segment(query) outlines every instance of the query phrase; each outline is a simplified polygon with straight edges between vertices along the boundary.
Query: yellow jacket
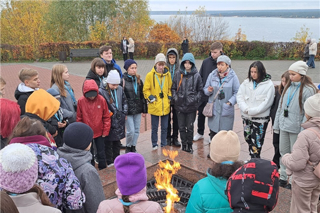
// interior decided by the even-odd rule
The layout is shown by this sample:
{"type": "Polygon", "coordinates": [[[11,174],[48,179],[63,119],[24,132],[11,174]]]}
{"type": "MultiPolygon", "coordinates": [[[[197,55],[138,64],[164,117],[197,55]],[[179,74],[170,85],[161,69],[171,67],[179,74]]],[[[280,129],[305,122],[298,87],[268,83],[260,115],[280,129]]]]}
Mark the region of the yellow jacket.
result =
{"type": "Polygon", "coordinates": [[[172,84],[171,75],[166,66],[164,69],[164,73],[162,74],[156,72],[154,66],[153,69],[147,74],[144,85],[143,90],[144,95],[145,99],[149,100],[149,96],[152,95],[157,99],[153,102],[148,104],[148,113],[152,115],[159,116],[163,116],[169,114],[170,110],[170,102],[169,97],[171,98],[172,94],[171,93],[171,88],[172,84]],[[162,84],[163,81],[163,89],[162,87],[163,98],[160,98],[161,89],[160,84],[162,84]]]}

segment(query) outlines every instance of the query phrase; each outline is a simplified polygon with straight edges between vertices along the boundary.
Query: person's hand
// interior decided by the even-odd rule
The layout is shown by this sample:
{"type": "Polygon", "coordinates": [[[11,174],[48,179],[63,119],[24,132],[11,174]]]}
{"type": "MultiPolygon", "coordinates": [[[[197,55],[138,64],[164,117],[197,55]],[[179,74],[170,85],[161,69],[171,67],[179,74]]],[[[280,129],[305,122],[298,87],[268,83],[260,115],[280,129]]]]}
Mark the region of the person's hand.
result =
{"type": "Polygon", "coordinates": [[[61,128],[62,128],[66,127],[66,123],[67,125],[66,121],[62,122],[58,122],[58,127],[61,128]]]}
{"type": "Polygon", "coordinates": [[[211,92],[209,93],[213,92],[213,87],[211,86],[208,87],[208,92],[211,92]]]}
{"type": "Polygon", "coordinates": [[[107,136],[106,135],[102,135],[103,138],[107,136]]]}
{"type": "Polygon", "coordinates": [[[58,135],[58,131],[56,131],[52,136],[52,137],[56,137],[58,135]]]}
{"type": "Polygon", "coordinates": [[[226,104],[230,106],[232,106],[232,104],[228,101],[226,104]]]}
{"type": "Polygon", "coordinates": [[[150,103],[154,102],[156,99],[153,95],[150,95],[148,98],[150,103]]]}
{"type": "Polygon", "coordinates": [[[146,115],[146,113],[142,113],[142,117],[145,117],[146,115]]]}

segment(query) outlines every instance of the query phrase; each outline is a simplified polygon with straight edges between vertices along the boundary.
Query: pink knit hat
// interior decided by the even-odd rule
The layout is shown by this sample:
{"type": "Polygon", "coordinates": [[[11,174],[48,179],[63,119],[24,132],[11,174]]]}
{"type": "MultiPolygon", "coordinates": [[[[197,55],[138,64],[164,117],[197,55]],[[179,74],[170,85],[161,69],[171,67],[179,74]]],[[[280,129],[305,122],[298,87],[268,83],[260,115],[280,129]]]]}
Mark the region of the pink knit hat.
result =
{"type": "Polygon", "coordinates": [[[22,193],[27,191],[31,189],[35,183],[38,177],[38,161],[36,155],[33,150],[29,147],[23,144],[16,143],[14,144],[10,144],[2,149],[0,152],[0,187],[10,192],[15,193],[22,193]]]}

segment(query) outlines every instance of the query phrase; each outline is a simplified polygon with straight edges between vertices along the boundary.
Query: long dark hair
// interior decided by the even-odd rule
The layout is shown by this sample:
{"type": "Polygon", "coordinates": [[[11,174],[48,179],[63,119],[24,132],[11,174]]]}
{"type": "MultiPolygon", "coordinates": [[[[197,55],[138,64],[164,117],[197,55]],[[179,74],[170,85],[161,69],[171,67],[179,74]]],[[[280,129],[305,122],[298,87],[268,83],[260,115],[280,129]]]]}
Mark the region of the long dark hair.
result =
{"type": "Polygon", "coordinates": [[[237,169],[243,165],[243,162],[241,161],[237,161],[232,164],[224,164],[213,162],[213,165],[209,171],[209,173],[213,176],[218,177],[216,178],[221,178],[228,179],[237,169]]]}
{"type": "MultiPolygon", "coordinates": [[[[124,213],[130,213],[130,206],[127,206],[123,205],[124,213]]],[[[130,202],[129,197],[130,196],[122,195],[122,200],[125,202],[130,202]]]]}
{"type": "Polygon", "coordinates": [[[253,81],[252,77],[251,76],[251,69],[252,67],[257,69],[258,77],[259,78],[255,81],[258,83],[262,82],[266,75],[266,70],[262,62],[260,61],[256,61],[254,62],[250,65],[248,73],[248,77],[249,81],[253,81]]]}
{"type": "MultiPolygon", "coordinates": [[[[317,92],[317,88],[315,86],[312,82],[311,78],[310,77],[305,75],[301,75],[302,77],[300,81],[301,83],[299,91],[299,102],[300,112],[304,111],[303,110],[303,105],[302,101],[303,91],[304,87],[307,86],[311,87],[314,91],[315,94],[317,92]]],[[[284,89],[283,94],[285,94],[288,89],[291,85],[291,80],[289,77],[289,80],[286,85],[284,89]]],[[[284,95],[282,95],[281,99],[280,108],[282,105],[284,95]]]]}

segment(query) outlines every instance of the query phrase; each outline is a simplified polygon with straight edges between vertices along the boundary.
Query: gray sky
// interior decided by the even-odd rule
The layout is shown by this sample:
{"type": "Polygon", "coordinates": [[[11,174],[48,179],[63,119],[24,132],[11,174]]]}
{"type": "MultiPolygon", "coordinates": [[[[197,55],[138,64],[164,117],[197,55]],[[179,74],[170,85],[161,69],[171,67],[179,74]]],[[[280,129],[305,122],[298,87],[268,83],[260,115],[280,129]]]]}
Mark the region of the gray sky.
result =
{"type": "Polygon", "coordinates": [[[192,11],[196,10],[200,6],[205,6],[206,11],[213,10],[217,11],[222,10],[261,10],[284,9],[320,9],[320,0],[304,0],[306,1],[300,0],[249,0],[245,1],[237,0],[185,0],[149,0],[149,6],[151,11],[179,11],[177,10],[185,11],[187,6],[187,11],[192,11]]]}

